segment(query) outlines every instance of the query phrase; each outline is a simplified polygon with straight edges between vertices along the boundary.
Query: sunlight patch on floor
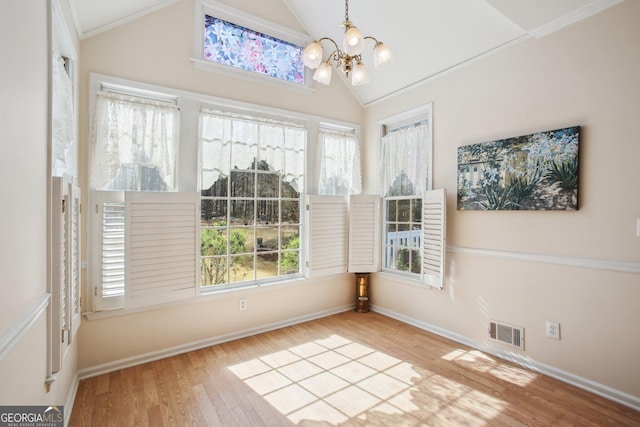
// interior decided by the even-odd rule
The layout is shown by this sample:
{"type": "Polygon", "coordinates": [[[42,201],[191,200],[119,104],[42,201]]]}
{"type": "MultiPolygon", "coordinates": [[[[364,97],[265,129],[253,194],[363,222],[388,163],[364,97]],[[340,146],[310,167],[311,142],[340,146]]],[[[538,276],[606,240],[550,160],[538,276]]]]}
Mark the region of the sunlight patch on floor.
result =
{"type": "MultiPolygon", "coordinates": [[[[340,425],[353,418],[365,422],[377,420],[392,420],[396,417],[414,417],[418,420],[432,419],[461,422],[471,425],[483,425],[498,414],[506,404],[502,401],[454,381],[423,369],[418,370],[411,364],[369,347],[337,335],[327,337],[230,366],[229,370],[292,422],[297,424],[307,421],[321,422],[330,425],[340,425]]],[[[444,356],[448,360],[465,363],[482,356],[471,352],[459,350],[444,356]]]]}
{"type": "Polygon", "coordinates": [[[477,371],[490,374],[501,380],[509,382],[515,385],[525,387],[537,379],[539,375],[531,371],[515,366],[506,365],[502,362],[498,362],[483,352],[476,350],[469,350],[457,349],[442,356],[443,359],[454,362],[464,364],[465,367],[471,368],[477,371]]]}

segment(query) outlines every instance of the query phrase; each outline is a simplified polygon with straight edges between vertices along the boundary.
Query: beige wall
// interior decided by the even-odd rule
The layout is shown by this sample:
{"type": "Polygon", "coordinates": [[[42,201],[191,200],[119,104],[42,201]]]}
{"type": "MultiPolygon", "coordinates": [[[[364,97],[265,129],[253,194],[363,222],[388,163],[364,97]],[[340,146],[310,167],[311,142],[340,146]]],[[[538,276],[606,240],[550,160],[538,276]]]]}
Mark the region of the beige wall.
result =
{"type": "Polygon", "coordinates": [[[48,393],[45,388],[47,372],[47,310],[36,316],[33,309],[47,291],[47,253],[48,135],[48,70],[49,66],[48,39],[49,1],[35,0],[8,0],[0,3],[0,53],[3,59],[0,63],[2,105],[0,109],[2,136],[0,156],[4,165],[0,169],[0,193],[4,202],[0,215],[0,328],[3,357],[0,362],[0,405],[64,405],[73,387],[77,368],[77,345],[71,346],[61,372],[48,393]],[[15,336],[18,329],[24,333],[9,344],[4,340],[15,336]],[[34,321],[32,325],[22,328],[25,319],[34,321]]]}
{"type": "MultiPolygon", "coordinates": [[[[259,105],[355,123],[361,123],[362,108],[337,79],[332,86],[317,88],[313,94],[305,94],[196,69],[192,63],[194,38],[193,23],[194,13],[192,0],[182,0],[176,4],[105,33],[89,38],[81,43],[80,98],[81,172],[82,180],[86,183],[86,166],[88,138],[88,79],[91,72],[259,105]]],[[[142,355],[161,352],[165,349],[253,329],[310,315],[342,308],[355,304],[353,293],[353,276],[345,274],[324,279],[305,280],[293,285],[264,287],[201,298],[198,302],[118,317],[84,321],[80,331],[79,365],[82,370],[142,355]],[[248,310],[241,312],[237,309],[240,296],[248,298],[248,310]]],[[[225,1],[230,5],[300,31],[298,24],[288,12],[280,0],[245,2],[225,1]]],[[[315,164],[313,159],[308,159],[309,168],[315,164]]]]}
{"type": "MultiPolygon", "coordinates": [[[[640,2],[628,1],[543,38],[529,40],[366,109],[365,116],[366,152],[375,152],[378,138],[376,121],[432,101],[434,106],[434,188],[448,188],[448,245],[454,248],[448,255],[447,282],[444,291],[428,291],[391,280],[380,273],[372,278],[372,302],[376,306],[491,346],[486,336],[489,318],[525,327],[526,350],[517,357],[529,358],[640,398],[640,336],[636,328],[640,323],[640,238],[635,236],[636,218],[640,218],[639,182],[637,160],[640,156],[637,125],[640,114],[640,2]],[[456,210],[457,146],[571,126],[581,125],[579,210],[575,212],[488,212],[456,210]],[[536,262],[531,254],[553,255],[552,262],[569,263],[585,257],[587,266],[603,261],[607,268],[616,268],[616,261],[633,269],[632,273],[536,262]],[[545,320],[561,321],[562,340],[545,338],[545,320]],[[524,260],[510,260],[497,255],[523,255],[524,260]],[[457,248],[479,249],[474,253],[457,248]]],[[[366,188],[370,193],[377,190],[376,159],[369,155],[366,171],[366,188]]]]}

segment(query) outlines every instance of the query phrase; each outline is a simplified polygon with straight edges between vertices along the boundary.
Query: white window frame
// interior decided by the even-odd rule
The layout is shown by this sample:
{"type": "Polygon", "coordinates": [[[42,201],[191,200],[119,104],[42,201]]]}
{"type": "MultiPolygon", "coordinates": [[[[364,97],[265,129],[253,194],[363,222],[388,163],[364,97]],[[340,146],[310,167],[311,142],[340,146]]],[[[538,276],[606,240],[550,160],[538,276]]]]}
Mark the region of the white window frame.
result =
{"type": "MultiPolygon", "coordinates": [[[[304,150],[305,154],[303,168],[304,172],[303,177],[304,186],[300,192],[299,229],[300,248],[299,253],[299,272],[291,275],[282,275],[268,278],[251,280],[238,282],[230,282],[218,284],[212,284],[204,286],[200,283],[199,289],[202,294],[219,292],[224,290],[235,289],[257,286],[264,284],[286,281],[298,278],[305,277],[304,260],[305,248],[309,247],[308,240],[308,236],[305,232],[306,225],[304,211],[304,204],[308,186],[308,171],[307,164],[309,140],[309,132],[305,122],[296,118],[284,116],[276,116],[272,114],[266,114],[257,109],[252,111],[233,109],[222,105],[208,104],[203,104],[201,108],[205,111],[220,110],[220,115],[231,114],[229,115],[243,114],[255,121],[266,120],[272,120],[278,123],[289,122],[295,127],[304,128],[306,135],[306,141],[304,150]]],[[[202,192],[201,174],[202,162],[200,156],[202,149],[202,139],[199,137],[198,158],[198,192],[202,192]]],[[[283,253],[282,249],[278,248],[272,252],[283,253]]],[[[254,228],[256,230],[261,227],[255,221],[254,228]]],[[[261,199],[254,194],[253,201],[261,199]]],[[[198,253],[201,260],[203,258],[198,247],[198,253]]],[[[281,201],[283,199],[279,197],[273,200],[281,201]]],[[[233,226],[227,225],[229,231],[233,226]]],[[[228,194],[226,200],[232,197],[228,194]]],[[[228,260],[232,255],[227,255],[228,260]]],[[[254,272],[257,270],[254,265],[254,272]]],[[[255,173],[261,173],[256,170],[255,173]]],[[[229,268],[228,262],[226,267],[229,268]]],[[[279,223],[279,226],[284,225],[279,223]]]]}
{"type": "Polygon", "coordinates": [[[312,80],[308,69],[304,66],[304,84],[290,82],[253,72],[232,67],[205,60],[203,56],[204,44],[203,40],[205,15],[211,16],[239,25],[248,29],[268,35],[304,48],[311,40],[307,35],[277,24],[214,0],[195,0],[194,15],[194,35],[193,56],[191,60],[196,68],[202,70],[242,79],[256,83],[264,84],[308,94],[312,94],[312,80]]]}
{"type": "MultiPolygon", "coordinates": [[[[422,106],[378,121],[379,139],[380,149],[382,145],[382,138],[390,130],[398,129],[416,124],[425,120],[428,121],[430,137],[427,146],[428,166],[427,177],[427,192],[433,189],[433,102],[422,106]]],[[[381,188],[383,183],[379,182],[382,207],[382,217],[380,223],[380,234],[381,238],[380,247],[380,264],[382,273],[416,286],[423,287],[429,287],[429,281],[424,276],[422,267],[420,273],[414,273],[386,268],[386,234],[387,200],[394,199],[398,200],[411,199],[422,199],[424,205],[424,196],[406,196],[392,197],[388,198],[384,196],[386,189],[381,188]]],[[[423,226],[421,230],[421,235],[424,230],[424,218],[422,218],[423,226]]],[[[419,250],[423,250],[422,245],[419,250]]]]}

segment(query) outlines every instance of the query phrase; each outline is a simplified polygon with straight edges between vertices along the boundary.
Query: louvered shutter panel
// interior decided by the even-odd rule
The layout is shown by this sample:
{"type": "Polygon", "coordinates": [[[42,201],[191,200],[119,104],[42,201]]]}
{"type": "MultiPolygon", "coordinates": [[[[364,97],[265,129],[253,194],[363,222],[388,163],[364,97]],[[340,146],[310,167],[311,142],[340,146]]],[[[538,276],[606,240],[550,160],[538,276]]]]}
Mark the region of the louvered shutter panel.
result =
{"type": "Polygon", "coordinates": [[[422,215],[422,269],[423,281],[432,286],[442,289],[444,285],[445,254],[446,250],[445,240],[446,234],[446,189],[439,189],[426,192],[423,198],[422,215]]]}
{"type": "Polygon", "coordinates": [[[63,177],[52,177],[52,255],[51,310],[51,353],[51,372],[56,374],[61,368],[64,355],[68,346],[69,337],[68,300],[68,266],[69,224],[68,218],[69,190],[68,184],[63,177]]]}
{"type": "Polygon", "coordinates": [[[308,200],[309,222],[309,238],[308,277],[315,277],[347,272],[348,217],[347,212],[348,205],[346,197],[336,196],[309,196],[308,200]]]}
{"type": "Polygon", "coordinates": [[[124,307],[125,279],[125,213],[124,192],[110,191],[92,191],[92,207],[95,203],[95,210],[92,209],[93,213],[94,242],[90,242],[92,250],[92,266],[94,266],[92,277],[94,288],[93,308],[97,311],[124,307]]]}
{"type": "Polygon", "coordinates": [[[82,315],[81,298],[81,257],[80,253],[81,243],[81,195],[80,188],[73,183],[69,183],[69,192],[68,219],[69,223],[68,242],[68,266],[67,273],[68,281],[68,317],[70,324],[70,329],[69,344],[74,339],[80,324],[82,315]]]}
{"type": "Polygon", "coordinates": [[[134,308],[194,297],[196,293],[196,289],[199,254],[198,223],[200,215],[199,193],[126,192],[125,196],[126,212],[125,235],[125,308],[134,308]]]}
{"type": "Polygon", "coordinates": [[[347,271],[357,273],[375,272],[379,270],[380,241],[379,235],[380,227],[380,197],[375,195],[359,195],[350,197],[349,210],[349,267],[347,271]]]}

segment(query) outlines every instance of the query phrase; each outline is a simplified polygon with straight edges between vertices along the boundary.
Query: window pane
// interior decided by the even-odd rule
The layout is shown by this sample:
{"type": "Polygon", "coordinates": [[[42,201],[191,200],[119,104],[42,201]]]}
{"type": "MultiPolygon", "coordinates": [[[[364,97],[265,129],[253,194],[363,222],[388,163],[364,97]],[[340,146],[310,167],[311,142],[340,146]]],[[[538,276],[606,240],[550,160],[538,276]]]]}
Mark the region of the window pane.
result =
{"type": "Polygon", "coordinates": [[[230,257],[230,282],[232,283],[236,282],[251,281],[255,280],[254,265],[254,255],[241,255],[241,256],[230,257]]]}
{"type": "Polygon", "coordinates": [[[410,227],[412,228],[411,233],[411,242],[412,240],[411,246],[417,248],[421,248],[421,239],[422,229],[420,224],[414,224],[410,227]]]}
{"type": "Polygon", "coordinates": [[[292,274],[296,274],[300,272],[300,262],[299,264],[300,252],[298,251],[283,251],[281,257],[281,274],[285,275],[292,274]]]}
{"type": "Polygon", "coordinates": [[[420,199],[412,199],[412,216],[411,221],[416,223],[420,223],[421,222],[422,210],[422,200],[420,199]]]}
{"type": "Polygon", "coordinates": [[[251,252],[253,251],[254,241],[254,229],[245,227],[239,228],[232,227],[230,230],[229,245],[231,254],[239,254],[251,252]]]}
{"type": "Polygon", "coordinates": [[[398,215],[397,220],[400,222],[409,222],[410,220],[411,209],[410,204],[411,206],[411,200],[406,199],[404,200],[398,200],[398,215]]]}
{"type": "Polygon", "coordinates": [[[278,252],[271,252],[269,253],[262,253],[257,255],[256,260],[256,274],[258,279],[265,278],[278,277],[278,252]]]}
{"type": "Polygon", "coordinates": [[[402,249],[398,251],[397,258],[396,266],[399,271],[410,271],[410,251],[407,249],[402,249]]]}
{"type": "Polygon", "coordinates": [[[411,272],[414,273],[419,274],[421,271],[421,258],[420,251],[418,250],[412,250],[410,251],[411,255],[411,272]]]}
{"type": "Polygon", "coordinates": [[[261,173],[257,175],[258,185],[258,189],[257,196],[265,198],[274,198],[278,197],[279,193],[279,173],[261,173]]]}
{"type": "Polygon", "coordinates": [[[256,170],[257,146],[259,125],[255,122],[244,120],[233,120],[231,124],[231,131],[230,140],[232,144],[231,151],[231,169],[252,170],[256,170]]]}
{"type": "Polygon", "coordinates": [[[395,200],[388,200],[387,203],[387,221],[388,221],[392,222],[397,220],[397,201],[395,200]]]}
{"type": "Polygon", "coordinates": [[[221,200],[201,199],[201,226],[222,225],[227,223],[227,200],[221,200]]]}
{"type": "Polygon", "coordinates": [[[278,249],[278,227],[261,227],[256,229],[256,251],[273,251],[278,249]]]}
{"type": "Polygon", "coordinates": [[[262,224],[266,225],[273,224],[277,224],[279,221],[279,202],[276,200],[257,200],[257,214],[258,224],[262,224]]]}
{"type": "Polygon", "coordinates": [[[231,171],[231,197],[254,197],[254,183],[255,175],[253,172],[237,171],[231,171]]]}
{"type": "Polygon", "coordinates": [[[283,180],[281,180],[281,187],[282,191],[281,196],[283,198],[299,198],[300,194],[294,187],[290,182],[286,182],[283,180]]]}
{"type": "Polygon", "coordinates": [[[300,246],[300,240],[299,227],[283,226],[280,231],[280,239],[281,249],[298,249],[300,246]]]}
{"type": "Polygon", "coordinates": [[[204,258],[201,262],[201,285],[206,286],[227,283],[227,257],[217,257],[215,258],[204,258]]]}
{"type": "Polygon", "coordinates": [[[230,220],[232,225],[236,225],[240,224],[245,225],[249,225],[254,224],[254,200],[231,200],[231,216],[230,220]]]}
{"type": "Polygon", "coordinates": [[[281,218],[282,223],[300,223],[300,200],[286,200],[282,202],[282,220],[281,218]]]}
{"type": "Polygon", "coordinates": [[[206,60],[261,74],[297,84],[304,84],[304,69],[301,59],[302,51],[301,47],[279,39],[205,14],[204,49],[203,55],[206,60]]]}
{"type": "MultiPolygon", "coordinates": [[[[226,197],[228,193],[228,178],[220,175],[218,179],[213,182],[208,188],[203,188],[201,191],[201,195],[205,197],[209,196],[216,197],[226,197]]],[[[203,178],[204,183],[205,178],[203,178]]]]}
{"type": "Polygon", "coordinates": [[[225,228],[214,229],[210,228],[201,229],[201,252],[202,256],[227,255],[227,229],[225,228]]]}
{"type": "Polygon", "coordinates": [[[396,250],[395,247],[391,246],[387,246],[385,252],[385,268],[391,269],[395,269],[396,264],[395,259],[396,250]]]}

